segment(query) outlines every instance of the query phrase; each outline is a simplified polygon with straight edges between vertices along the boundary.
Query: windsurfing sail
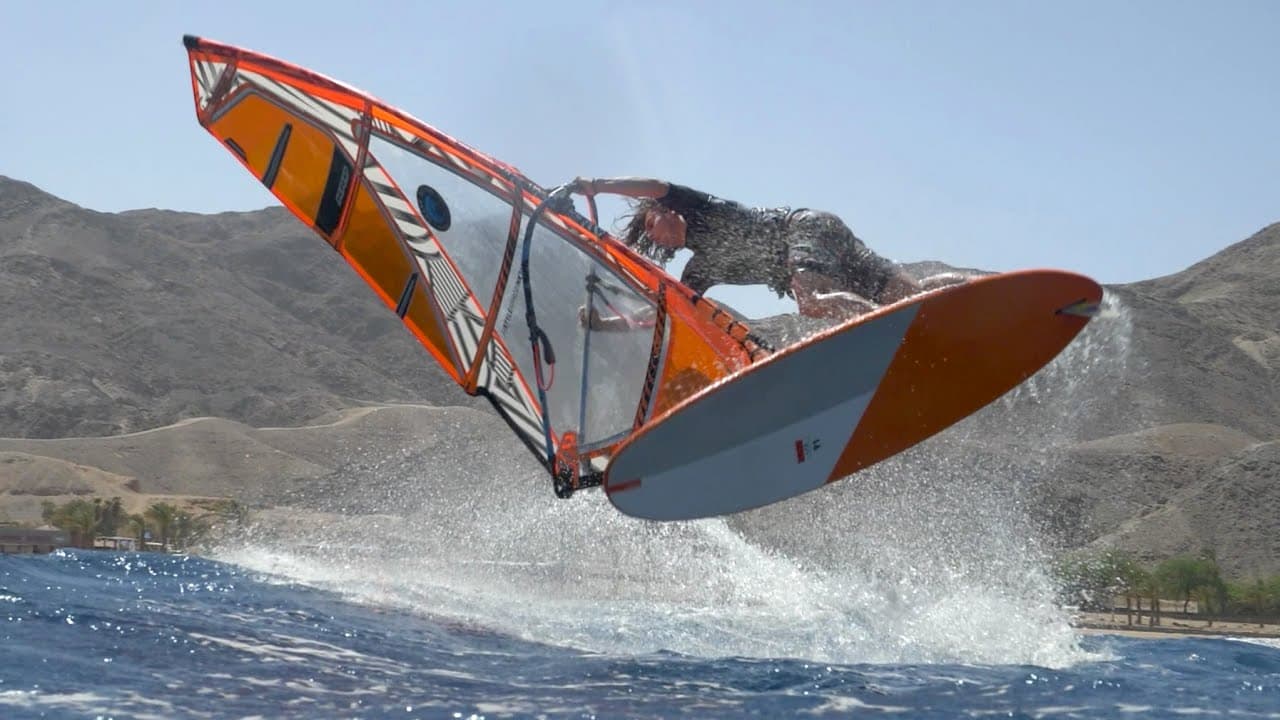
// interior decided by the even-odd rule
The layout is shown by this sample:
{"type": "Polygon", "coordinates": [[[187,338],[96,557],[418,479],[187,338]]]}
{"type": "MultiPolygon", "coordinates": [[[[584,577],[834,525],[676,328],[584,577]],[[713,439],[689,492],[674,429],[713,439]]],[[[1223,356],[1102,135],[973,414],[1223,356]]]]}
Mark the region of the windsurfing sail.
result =
{"type": "Polygon", "coordinates": [[[625,438],[690,395],[768,355],[769,349],[731,316],[619,242],[515,169],[356,89],[286,62],[233,46],[186,35],[197,119],[288,209],[336,250],[415,336],[445,372],[470,394],[484,395],[557,481],[557,493],[566,496],[598,476],[613,449],[625,438]],[[592,329],[592,311],[634,319],[622,328],[592,329]]]}

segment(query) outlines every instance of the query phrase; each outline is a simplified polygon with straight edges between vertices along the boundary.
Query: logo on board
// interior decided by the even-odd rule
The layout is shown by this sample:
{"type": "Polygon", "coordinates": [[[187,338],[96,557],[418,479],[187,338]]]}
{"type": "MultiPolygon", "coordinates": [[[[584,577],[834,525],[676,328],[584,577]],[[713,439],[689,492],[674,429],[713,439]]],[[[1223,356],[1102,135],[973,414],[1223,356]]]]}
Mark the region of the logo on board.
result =
{"type": "Polygon", "coordinates": [[[796,439],[794,446],[796,455],[797,463],[804,463],[809,457],[813,455],[821,449],[821,438],[812,438],[808,439],[796,439]]]}

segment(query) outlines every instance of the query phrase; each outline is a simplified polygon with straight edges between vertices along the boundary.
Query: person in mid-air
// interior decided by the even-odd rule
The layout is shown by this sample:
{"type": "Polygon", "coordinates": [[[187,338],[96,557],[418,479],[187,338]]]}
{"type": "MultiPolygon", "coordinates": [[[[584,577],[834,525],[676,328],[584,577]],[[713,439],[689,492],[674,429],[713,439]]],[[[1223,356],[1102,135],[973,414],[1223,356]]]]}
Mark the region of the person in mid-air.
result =
{"type": "MultiPolygon", "coordinates": [[[[964,280],[958,275],[942,275],[919,282],[889,260],[870,250],[841,219],[831,213],[809,209],[751,208],[688,187],[656,179],[639,178],[575,179],[573,189],[587,196],[608,193],[634,198],[633,210],[620,239],[655,262],[666,264],[681,247],[694,252],[679,279],[699,294],[718,284],[765,284],[780,296],[793,296],[800,313],[809,317],[846,319],[934,288],[964,280]]],[[[593,327],[602,321],[592,317],[593,327]]]]}

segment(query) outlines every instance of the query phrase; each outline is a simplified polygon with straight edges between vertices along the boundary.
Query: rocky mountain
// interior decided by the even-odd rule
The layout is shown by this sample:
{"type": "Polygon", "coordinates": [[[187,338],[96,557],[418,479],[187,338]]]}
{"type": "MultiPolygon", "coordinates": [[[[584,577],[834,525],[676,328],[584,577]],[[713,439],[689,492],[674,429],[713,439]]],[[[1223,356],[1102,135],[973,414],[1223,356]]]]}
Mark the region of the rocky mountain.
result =
{"type": "Polygon", "coordinates": [[[255,425],[291,425],[333,410],[370,402],[468,402],[338,256],[282,209],[204,216],[155,210],[108,214],[89,211],[53,197],[28,184],[0,177],[0,308],[0,436],[39,438],[106,435],[155,427],[191,417],[218,416],[255,425]]]}
{"type": "MultiPolygon", "coordinates": [[[[340,258],[283,210],[199,215],[153,210],[106,214],[81,209],[17,180],[0,182],[0,424],[0,487],[0,509],[16,520],[31,517],[41,497],[61,497],[114,488],[139,495],[233,495],[254,503],[357,512],[403,512],[408,485],[449,489],[448,504],[477,502],[477,489],[500,478],[507,490],[491,492],[486,502],[542,502],[550,495],[533,463],[481,403],[460,393],[340,258]]],[[[1274,225],[1175,275],[1108,288],[1104,312],[1058,360],[1016,391],[960,425],[852,481],[731,520],[737,528],[775,547],[795,546],[797,524],[832,526],[885,536],[986,522],[991,508],[1017,510],[1054,544],[1127,547],[1149,558],[1212,549],[1231,572],[1280,573],[1280,268],[1280,225],[1274,225]]],[[[791,316],[757,322],[756,329],[781,343],[815,329],[791,316]]],[[[926,261],[908,267],[920,275],[955,269],[926,261]]]]}
{"type": "Polygon", "coordinates": [[[1226,567],[1238,573],[1280,573],[1280,280],[1280,224],[1272,225],[1177,274],[1108,289],[1129,326],[1127,362],[1104,383],[1105,401],[1091,403],[1092,424],[1085,441],[1064,449],[1060,473],[1042,489],[1050,504],[1080,518],[1073,541],[1138,549],[1151,559],[1186,552],[1214,551],[1226,567]]]}

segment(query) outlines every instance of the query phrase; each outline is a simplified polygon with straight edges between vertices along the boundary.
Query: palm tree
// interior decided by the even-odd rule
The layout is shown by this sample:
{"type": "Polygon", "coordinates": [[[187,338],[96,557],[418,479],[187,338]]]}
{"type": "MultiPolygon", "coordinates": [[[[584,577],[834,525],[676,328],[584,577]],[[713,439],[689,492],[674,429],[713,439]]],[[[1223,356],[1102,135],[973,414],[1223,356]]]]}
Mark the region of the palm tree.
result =
{"type": "Polygon", "coordinates": [[[1124,551],[1112,549],[1093,557],[1067,558],[1059,561],[1056,573],[1062,579],[1064,592],[1073,599],[1078,599],[1084,609],[1100,610],[1104,607],[1114,614],[1116,596],[1124,595],[1127,600],[1133,590],[1134,579],[1141,569],[1130,555],[1124,551]]]}
{"type": "Polygon", "coordinates": [[[219,521],[232,523],[237,527],[242,527],[248,523],[250,519],[249,509],[235,499],[224,499],[218,501],[210,510],[205,518],[215,518],[219,521]]]}
{"type": "Polygon", "coordinates": [[[55,514],[55,525],[69,531],[72,536],[72,544],[76,547],[92,549],[98,520],[96,509],[94,504],[84,500],[77,499],[69,502],[60,508],[55,514]]]}
{"type": "Polygon", "coordinates": [[[1140,615],[1142,589],[1150,582],[1150,573],[1130,558],[1130,564],[1124,568],[1124,591],[1126,599],[1126,609],[1127,623],[1132,625],[1132,620],[1130,616],[1130,608],[1136,606],[1140,615]]]}
{"type": "Polygon", "coordinates": [[[127,519],[127,526],[132,536],[136,539],[138,549],[145,549],[145,541],[147,526],[146,518],[141,514],[130,514],[127,519]]]}
{"type": "Polygon", "coordinates": [[[98,521],[95,531],[98,535],[113,536],[117,535],[120,527],[126,520],[126,514],[120,497],[113,497],[110,501],[103,503],[96,497],[94,501],[98,516],[98,521]]]}
{"type": "MultiPolygon", "coordinates": [[[[1158,626],[1160,622],[1160,607],[1161,583],[1155,574],[1142,571],[1135,589],[1141,597],[1147,598],[1150,603],[1150,609],[1149,626],[1158,626]]],[[[1139,614],[1142,607],[1139,606],[1139,614]]]]}
{"type": "Polygon", "coordinates": [[[154,503],[145,510],[145,517],[152,521],[160,536],[162,551],[167,551],[171,529],[178,511],[176,507],[168,503],[154,503]]]}
{"type": "Polygon", "coordinates": [[[184,511],[178,513],[174,518],[173,527],[174,543],[176,547],[184,548],[197,541],[210,529],[209,522],[202,517],[195,517],[184,511]]]}
{"type": "MultiPolygon", "coordinates": [[[[1126,609],[1127,623],[1132,625],[1132,617],[1130,611],[1131,604],[1130,599],[1139,592],[1139,588],[1144,581],[1145,572],[1133,557],[1128,553],[1117,550],[1111,550],[1103,556],[1107,580],[1107,591],[1112,595],[1123,594],[1126,600],[1126,609]]],[[[1113,600],[1110,604],[1114,606],[1113,600]]]]}
{"type": "Polygon", "coordinates": [[[1200,586],[1215,588],[1222,583],[1216,562],[1209,557],[1178,556],[1165,561],[1157,569],[1156,574],[1164,589],[1184,600],[1183,612],[1187,614],[1192,596],[1200,586]]]}
{"type": "Polygon", "coordinates": [[[1197,602],[1200,614],[1206,621],[1207,627],[1212,627],[1214,616],[1222,613],[1226,606],[1228,590],[1225,582],[1220,580],[1216,583],[1211,582],[1198,585],[1192,593],[1197,602]]]}
{"type": "Polygon", "coordinates": [[[1254,582],[1240,587],[1240,602],[1254,614],[1258,617],[1260,627],[1264,625],[1263,616],[1271,602],[1271,595],[1266,583],[1260,578],[1255,578],[1254,582]]]}

